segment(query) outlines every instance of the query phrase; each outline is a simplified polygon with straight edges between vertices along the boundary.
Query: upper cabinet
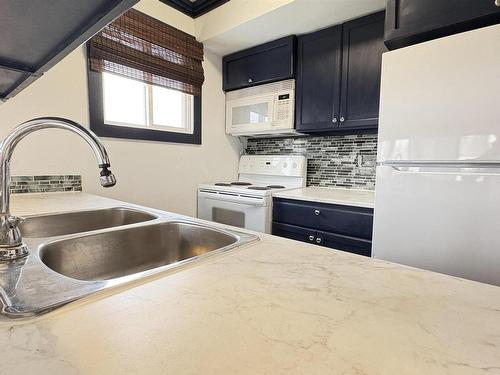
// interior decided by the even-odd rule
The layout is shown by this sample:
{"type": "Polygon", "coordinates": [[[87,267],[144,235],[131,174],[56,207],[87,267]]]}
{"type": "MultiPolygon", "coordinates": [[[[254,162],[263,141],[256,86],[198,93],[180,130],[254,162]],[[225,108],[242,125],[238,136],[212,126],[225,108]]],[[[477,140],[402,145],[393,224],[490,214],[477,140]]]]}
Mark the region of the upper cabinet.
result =
{"type": "Polygon", "coordinates": [[[384,12],[379,12],[344,24],[302,36],[298,39],[296,129],[302,133],[333,132],[354,133],[377,130],[378,120],[382,53],[386,50],[383,42],[384,30],[384,12]]]}
{"type": "Polygon", "coordinates": [[[500,22],[500,6],[496,5],[498,1],[490,0],[388,0],[385,33],[385,43],[389,49],[394,49],[458,33],[498,23],[500,22]]]}
{"type": "Polygon", "coordinates": [[[2,1],[0,17],[0,99],[5,100],[15,95],[53,66],[72,51],[91,37],[105,26],[138,2],[138,0],[92,0],[78,1],[58,0],[44,1],[22,0],[8,0],[2,1]]]}
{"type": "Polygon", "coordinates": [[[330,28],[298,37],[296,109],[296,128],[304,133],[336,128],[340,113],[340,90],[342,43],[342,26],[335,26],[330,28]]]}
{"type": "Polygon", "coordinates": [[[296,40],[296,36],[290,36],[228,55],[223,58],[223,87],[224,91],[228,91],[257,85],[282,80],[290,79],[295,77],[295,60],[296,40]]]}
{"type": "Polygon", "coordinates": [[[382,54],[386,50],[383,42],[385,14],[382,12],[343,24],[343,33],[342,76],[339,129],[376,129],[378,125],[382,54]]]}

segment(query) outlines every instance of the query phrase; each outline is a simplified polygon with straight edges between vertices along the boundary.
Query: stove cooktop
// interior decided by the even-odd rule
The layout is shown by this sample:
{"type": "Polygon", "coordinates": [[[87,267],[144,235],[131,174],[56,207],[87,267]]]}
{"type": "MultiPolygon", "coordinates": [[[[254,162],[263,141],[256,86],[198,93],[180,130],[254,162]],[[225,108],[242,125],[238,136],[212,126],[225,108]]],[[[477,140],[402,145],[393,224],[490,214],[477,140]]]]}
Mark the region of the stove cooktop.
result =
{"type": "Polygon", "coordinates": [[[202,188],[209,189],[218,190],[230,193],[245,194],[245,191],[249,193],[252,192],[256,194],[269,194],[273,191],[294,188],[292,187],[287,187],[283,185],[268,183],[268,184],[260,182],[256,183],[238,181],[236,182],[218,182],[210,184],[203,184],[199,186],[202,188]]]}
{"type": "Polygon", "coordinates": [[[229,183],[219,182],[218,183],[214,183],[214,186],[229,187],[233,186],[236,187],[246,187],[247,189],[254,190],[267,190],[278,189],[282,189],[286,188],[285,186],[281,185],[277,185],[273,184],[269,185],[255,185],[251,183],[247,182],[233,182],[229,183]]]}

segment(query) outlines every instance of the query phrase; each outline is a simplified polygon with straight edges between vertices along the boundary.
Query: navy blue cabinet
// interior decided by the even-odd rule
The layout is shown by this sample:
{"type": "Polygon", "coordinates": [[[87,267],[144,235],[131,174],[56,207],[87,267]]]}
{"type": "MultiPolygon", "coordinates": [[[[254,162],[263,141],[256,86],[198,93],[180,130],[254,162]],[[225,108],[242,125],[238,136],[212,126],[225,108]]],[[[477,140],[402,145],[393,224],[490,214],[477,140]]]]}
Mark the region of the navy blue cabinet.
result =
{"type": "Polygon", "coordinates": [[[310,132],[330,130],[336,130],[340,116],[340,91],[342,40],[342,26],[340,25],[298,37],[297,58],[296,125],[297,129],[303,132],[310,132]]]}
{"type": "Polygon", "coordinates": [[[495,5],[495,0],[388,0],[384,42],[391,50],[430,40],[482,27],[495,24],[500,22],[500,7],[495,5]]]}
{"type": "Polygon", "coordinates": [[[342,83],[339,126],[340,130],[375,130],[378,126],[382,55],[386,49],[384,45],[384,30],[385,12],[375,14],[351,21],[343,25],[342,83]]]}
{"type": "Polygon", "coordinates": [[[296,36],[290,36],[228,55],[223,57],[223,90],[228,91],[276,81],[295,78],[296,42],[296,36]]]}
{"type": "Polygon", "coordinates": [[[373,209],[360,207],[309,202],[304,201],[274,198],[273,203],[273,234],[292,239],[367,256],[371,256],[371,246],[373,222],[373,209]]]}
{"type": "Polygon", "coordinates": [[[272,234],[275,235],[295,240],[303,242],[307,242],[314,243],[316,237],[317,231],[307,228],[286,224],[279,223],[277,222],[273,222],[272,230],[272,234]]]}
{"type": "Polygon", "coordinates": [[[372,132],[377,130],[379,105],[382,54],[385,50],[384,41],[384,28],[385,12],[380,12],[339,25],[299,37],[298,44],[296,105],[296,127],[298,131],[306,133],[349,133],[372,132]]]}

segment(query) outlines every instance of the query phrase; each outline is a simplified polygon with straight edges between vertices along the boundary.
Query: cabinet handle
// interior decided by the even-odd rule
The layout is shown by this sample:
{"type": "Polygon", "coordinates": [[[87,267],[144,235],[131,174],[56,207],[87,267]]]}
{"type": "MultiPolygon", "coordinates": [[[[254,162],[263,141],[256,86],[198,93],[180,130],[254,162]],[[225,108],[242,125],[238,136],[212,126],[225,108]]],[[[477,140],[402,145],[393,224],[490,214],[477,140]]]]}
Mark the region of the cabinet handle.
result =
{"type": "Polygon", "coordinates": [[[317,216],[319,216],[321,212],[319,211],[321,210],[316,209],[315,211],[314,209],[314,214],[317,216]]]}
{"type": "Polygon", "coordinates": [[[345,118],[344,117],[340,117],[340,122],[344,122],[345,120],[345,118]]]}
{"type": "Polygon", "coordinates": [[[336,123],[337,122],[337,118],[335,117],[333,118],[332,119],[332,123],[336,123]]]}
{"type": "Polygon", "coordinates": [[[311,236],[310,234],[309,239],[312,243],[313,242],[315,238],[312,234],[311,236]]]}
{"type": "Polygon", "coordinates": [[[248,83],[252,83],[253,81],[250,77],[248,80],[248,83]]]}
{"type": "Polygon", "coordinates": [[[322,239],[318,237],[317,239],[316,237],[316,243],[319,244],[322,242],[322,239]]]}

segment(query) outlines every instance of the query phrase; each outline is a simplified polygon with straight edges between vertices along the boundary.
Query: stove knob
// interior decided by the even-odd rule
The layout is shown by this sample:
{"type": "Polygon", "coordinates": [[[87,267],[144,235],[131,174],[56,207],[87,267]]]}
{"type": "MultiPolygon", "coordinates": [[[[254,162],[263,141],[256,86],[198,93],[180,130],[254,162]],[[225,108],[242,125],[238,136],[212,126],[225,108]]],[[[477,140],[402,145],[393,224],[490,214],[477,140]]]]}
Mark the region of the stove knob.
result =
{"type": "Polygon", "coordinates": [[[315,238],[313,235],[310,235],[309,237],[309,241],[313,242],[315,238]]]}
{"type": "Polygon", "coordinates": [[[287,164],[285,161],[283,164],[283,168],[285,168],[286,169],[288,165],[287,164]]]}

